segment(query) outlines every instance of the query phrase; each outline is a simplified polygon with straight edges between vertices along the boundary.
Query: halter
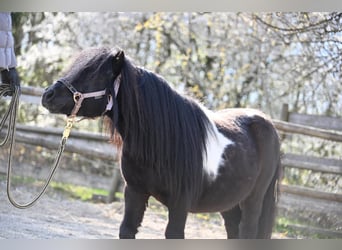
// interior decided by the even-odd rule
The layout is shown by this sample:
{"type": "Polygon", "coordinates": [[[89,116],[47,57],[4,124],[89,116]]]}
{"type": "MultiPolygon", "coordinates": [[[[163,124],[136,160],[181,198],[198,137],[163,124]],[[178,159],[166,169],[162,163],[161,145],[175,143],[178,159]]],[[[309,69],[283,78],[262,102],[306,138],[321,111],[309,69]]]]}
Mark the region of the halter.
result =
{"type": "MultiPolygon", "coordinates": [[[[80,92],[72,85],[67,81],[63,80],[59,80],[59,83],[60,82],[67,87],[69,91],[73,94],[73,99],[75,104],[69,117],[72,118],[76,116],[79,110],[84,99],[89,98],[101,98],[106,95],[107,90],[106,88],[102,90],[98,91],[84,93],[80,92]]],[[[121,77],[120,73],[116,78],[114,82],[114,87],[115,97],[117,96],[120,84],[121,77]]],[[[105,111],[108,111],[112,109],[113,105],[113,100],[111,95],[108,95],[108,103],[107,103],[105,111]]]]}
{"type": "MultiPolygon", "coordinates": [[[[106,96],[107,89],[106,88],[102,90],[93,92],[83,93],[80,92],[73,86],[67,81],[63,80],[59,80],[59,83],[60,82],[67,87],[69,91],[73,94],[73,99],[75,103],[75,104],[70,115],[67,120],[67,123],[64,129],[62,139],[67,139],[69,136],[77,114],[79,110],[84,99],[89,98],[93,98],[106,96]]],[[[119,74],[116,78],[114,82],[114,87],[115,97],[117,96],[120,84],[121,78],[121,74],[119,74]]],[[[108,101],[106,107],[105,112],[111,110],[113,106],[113,99],[111,95],[108,95],[108,101]]]]}

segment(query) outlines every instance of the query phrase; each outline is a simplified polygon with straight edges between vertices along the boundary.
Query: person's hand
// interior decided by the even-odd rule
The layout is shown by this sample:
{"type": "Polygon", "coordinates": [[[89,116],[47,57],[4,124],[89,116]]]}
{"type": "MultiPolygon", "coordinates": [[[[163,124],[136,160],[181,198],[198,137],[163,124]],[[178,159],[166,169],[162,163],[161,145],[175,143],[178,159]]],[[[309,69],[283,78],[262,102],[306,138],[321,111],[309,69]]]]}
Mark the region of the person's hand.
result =
{"type": "Polygon", "coordinates": [[[7,92],[3,95],[5,96],[10,95],[8,96],[12,96],[15,90],[15,87],[18,86],[20,87],[20,78],[16,69],[17,68],[11,68],[7,70],[7,69],[1,71],[1,78],[2,84],[6,84],[10,85],[10,91],[7,92]]]}

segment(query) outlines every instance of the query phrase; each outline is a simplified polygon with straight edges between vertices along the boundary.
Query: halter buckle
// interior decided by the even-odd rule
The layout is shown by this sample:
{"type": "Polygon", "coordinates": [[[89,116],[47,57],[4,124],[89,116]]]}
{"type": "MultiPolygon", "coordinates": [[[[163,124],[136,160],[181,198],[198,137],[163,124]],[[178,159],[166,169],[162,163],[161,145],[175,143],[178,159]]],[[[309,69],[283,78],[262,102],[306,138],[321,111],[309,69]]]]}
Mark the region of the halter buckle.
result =
{"type": "Polygon", "coordinates": [[[78,92],[75,92],[73,95],[73,99],[75,103],[79,102],[80,99],[82,99],[82,93],[78,92]]]}

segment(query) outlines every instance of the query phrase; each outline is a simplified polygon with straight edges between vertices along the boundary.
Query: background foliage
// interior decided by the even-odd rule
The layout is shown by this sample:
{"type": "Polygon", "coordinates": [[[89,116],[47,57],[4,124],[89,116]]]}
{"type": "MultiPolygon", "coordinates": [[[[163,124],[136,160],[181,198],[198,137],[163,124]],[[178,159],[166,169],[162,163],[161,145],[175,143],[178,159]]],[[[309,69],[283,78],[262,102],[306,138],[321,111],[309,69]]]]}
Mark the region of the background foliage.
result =
{"type": "MultiPolygon", "coordinates": [[[[198,98],[210,109],[218,109],[232,107],[248,107],[259,108],[274,118],[279,118],[282,104],[288,102],[290,110],[303,113],[336,116],[342,116],[342,13],[173,13],[169,12],[145,13],[135,12],[125,13],[56,13],[46,12],[44,13],[12,13],[19,69],[23,84],[42,87],[46,87],[55,81],[76,54],[83,49],[93,46],[121,47],[137,64],[161,74],[177,89],[198,98]]],[[[294,137],[283,144],[283,151],[334,157],[340,157],[341,145],[323,141],[294,137]]],[[[21,122],[34,121],[43,111],[36,107],[26,106],[21,109],[20,118],[21,122]]],[[[99,131],[102,124],[84,123],[88,130],[99,131]]],[[[307,178],[302,178],[302,174],[291,173],[297,181],[306,182],[307,178]]],[[[46,112],[39,121],[47,122],[50,117],[46,112]]],[[[50,123],[61,126],[61,121],[55,118],[50,123]]],[[[338,180],[334,180],[331,185],[336,187],[338,180]]]]}
{"type": "Polygon", "coordinates": [[[297,110],[301,112],[325,114],[340,116],[342,109],[342,85],[340,81],[342,64],[342,13],[336,13],[160,13],[83,13],[13,13],[16,43],[21,75],[25,83],[36,86],[45,87],[53,82],[73,56],[82,49],[93,46],[121,47],[136,63],[161,74],[174,86],[196,96],[212,109],[231,107],[258,107],[273,116],[278,116],[282,103],[290,103],[290,110],[297,110]]]}

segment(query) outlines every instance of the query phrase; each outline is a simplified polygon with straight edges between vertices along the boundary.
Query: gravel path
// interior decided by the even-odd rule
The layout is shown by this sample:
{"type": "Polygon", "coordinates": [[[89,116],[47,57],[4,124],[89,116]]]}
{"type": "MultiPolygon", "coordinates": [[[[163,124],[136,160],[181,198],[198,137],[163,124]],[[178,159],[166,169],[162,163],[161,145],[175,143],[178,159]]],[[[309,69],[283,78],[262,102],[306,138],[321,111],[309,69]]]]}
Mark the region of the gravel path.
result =
{"type": "MultiPolygon", "coordinates": [[[[65,196],[49,190],[38,203],[29,209],[21,210],[13,207],[9,202],[6,195],[5,181],[0,181],[0,239],[61,239],[65,238],[72,239],[114,239],[118,238],[118,231],[123,212],[123,202],[115,202],[111,204],[98,204],[80,201],[67,198],[65,196]]],[[[208,220],[204,219],[200,219],[193,214],[189,214],[185,231],[185,237],[189,239],[224,239],[226,236],[222,220],[219,217],[208,220]]],[[[165,209],[158,205],[151,204],[148,208],[145,214],[144,220],[137,236],[138,239],[160,239],[164,238],[164,231],[166,224],[167,215],[165,209]]],[[[17,199],[23,202],[30,197],[32,193],[38,191],[22,186],[15,188],[14,194],[17,199]]],[[[274,238],[281,238],[281,235],[275,235],[274,238]]]]}

